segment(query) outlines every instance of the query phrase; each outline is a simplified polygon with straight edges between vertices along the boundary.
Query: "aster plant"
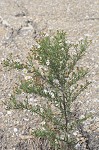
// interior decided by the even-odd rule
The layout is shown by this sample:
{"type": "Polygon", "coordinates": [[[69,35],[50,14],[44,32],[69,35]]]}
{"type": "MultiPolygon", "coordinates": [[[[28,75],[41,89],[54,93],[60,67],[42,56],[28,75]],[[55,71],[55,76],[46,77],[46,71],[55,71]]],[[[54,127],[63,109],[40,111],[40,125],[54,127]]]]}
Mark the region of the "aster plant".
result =
{"type": "Polygon", "coordinates": [[[88,43],[87,39],[82,40],[75,44],[67,40],[66,33],[63,31],[58,31],[54,36],[49,36],[44,34],[36,41],[37,45],[32,47],[27,57],[27,62],[23,63],[15,61],[10,57],[3,61],[4,67],[26,71],[26,75],[25,77],[16,88],[11,96],[10,101],[6,104],[8,109],[26,109],[30,111],[39,115],[42,123],[40,127],[33,131],[32,134],[39,138],[44,139],[48,141],[50,146],[49,147],[50,150],[73,150],[76,148],[77,142],[74,132],[77,128],[87,117],[82,118],[76,117],[72,107],[75,102],[80,94],[87,88],[90,83],[86,80],[83,80],[88,72],[88,69],[81,67],[79,67],[78,63],[85,53],[89,43],[88,43]],[[36,105],[30,103],[27,95],[25,101],[17,100],[16,96],[22,93],[27,94],[33,94],[38,97],[39,97],[40,101],[38,101],[36,105]]]}

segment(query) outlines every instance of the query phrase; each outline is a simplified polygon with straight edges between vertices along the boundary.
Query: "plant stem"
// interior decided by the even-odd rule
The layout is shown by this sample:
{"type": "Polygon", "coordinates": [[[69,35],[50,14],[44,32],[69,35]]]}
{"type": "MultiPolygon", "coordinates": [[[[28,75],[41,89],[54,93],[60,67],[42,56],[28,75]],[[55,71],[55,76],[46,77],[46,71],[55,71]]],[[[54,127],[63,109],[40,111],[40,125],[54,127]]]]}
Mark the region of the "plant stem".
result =
{"type": "Polygon", "coordinates": [[[67,107],[66,103],[67,103],[66,97],[64,93],[64,88],[62,86],[62,90],[63,100],[63,107],[64,111],[65,123],[65,130],[66,142],[65,149],[69,150],[68,139],[68,133],[67,135],[68,131],[68,120],[67,107]]]}

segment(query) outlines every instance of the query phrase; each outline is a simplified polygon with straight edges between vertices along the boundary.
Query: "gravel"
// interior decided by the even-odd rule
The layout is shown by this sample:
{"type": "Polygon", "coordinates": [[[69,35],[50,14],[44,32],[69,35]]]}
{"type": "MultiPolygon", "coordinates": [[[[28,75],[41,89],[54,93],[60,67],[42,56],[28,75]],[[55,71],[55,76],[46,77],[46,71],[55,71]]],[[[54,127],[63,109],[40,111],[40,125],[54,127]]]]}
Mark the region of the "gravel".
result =
{"type": "MultiPolygon", "coordinates": [[[[43,1],[37,0],[1,0],[0,3],[0,62],[7,57],[9,53],[13,53],[15,57],[19,55],[20,60],[25,60],[28,52],[32,45],[36,43],[35,39],[41,31],[48,32],[50,30],[55,31],[60,29],[66,31],[68,36],[68,41],[76,41],[87,36],[92,42],[85,56],[81,62],[81,66],[87,66],[90,71],[87,77],[92,83],[88,89],[83,93],[82,93],[78,99],[82,113],[82,116],[86,112],[92,112],[94,117],[86,122],[85,123],[85,128],[90,134],[90,144],[91,150],[98,150],[99,148],[99,117],[99,52],[98,48],[99,44],[99,0],[75,0],[77,1],[71,0],[41,0],[43,1]]],[[[25,140],[20,138],[20,135],[29,135],[31,128],[35,128],[38,124],[39,120],[33,115],[27,111],[16,111],[12,110],[8,111],[6,110],[4,105],[3,105],[2,101],[6,101],[10,97],[13,86],[17,82],[20,75],[19,71],[5,71],[0,63],[0,150],[33,150],[33,144],[30,139],[25,140]]]]}

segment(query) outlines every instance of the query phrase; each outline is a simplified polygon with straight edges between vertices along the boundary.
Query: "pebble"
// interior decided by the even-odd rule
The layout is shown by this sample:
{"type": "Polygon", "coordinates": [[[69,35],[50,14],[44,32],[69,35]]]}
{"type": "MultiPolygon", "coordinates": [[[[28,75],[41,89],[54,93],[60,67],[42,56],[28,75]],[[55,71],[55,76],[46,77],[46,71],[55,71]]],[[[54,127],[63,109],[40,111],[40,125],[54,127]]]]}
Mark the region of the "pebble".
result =
{"type": "Polygon", "coordinates": [[[11,111],[7,111],[7,114],[10,115],[13,113],[11,111]]]}
{"type": "Polygon", "coordinates": [[[23,118],[24,121],[29,121],[29,119],[27,118],[23,118]]]}
{"type": "Polygon", "coordinates": [[[18,129],[16,128],[14,128],[14,132],[17,133],[18,131],[18,129]]]}
{"type": "Polygon", "coordinates": [[[89,34],[84,34],[85,37],[91,37],[91,35],[89,34]]]}
{"type": "Polygon", "coordinates": [[[3,113],[1,111],[0,113],[0,117],[2,117],[3,113]]]}
{"type": "Polygon", "coordinates": [[[7,21],[3,20],[2,23],[5,27],[9,27],[10,25],[7,21]]]}

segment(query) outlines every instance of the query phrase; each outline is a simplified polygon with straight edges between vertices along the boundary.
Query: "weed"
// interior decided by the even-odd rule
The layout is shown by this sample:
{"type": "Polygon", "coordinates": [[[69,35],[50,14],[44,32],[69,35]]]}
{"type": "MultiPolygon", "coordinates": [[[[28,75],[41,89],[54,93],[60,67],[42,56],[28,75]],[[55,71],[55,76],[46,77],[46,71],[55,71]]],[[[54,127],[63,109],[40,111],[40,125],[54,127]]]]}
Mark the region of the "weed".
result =
{"type": "Polygon", "coordinates": [[[25,109],[29,110],[34,113],[34,112],[40,116],[42,120],[42,124],[40,128],[36,129],[33,133],[36,137],[43,139],[47,139],[50,144],[50,149],[55,150],[74,150],[77,143],[76,138],[73,133],[77,130],[77,126],[81,124],[84,120],[88,119],[86,117],[80,118],[75,117],[75,115],[72,109],[72,106],[76,100],[79,95],[87,88],[90,83],[87,80],[82,83],[80,81],[85,77],[88,72],[88,69],[81,67],[77,66],[78,61],[83,57],[89,44],[87,39],[79,41],[78,45],[67,41],[66,34],[64,31],[57,31],[54,37],[47,36],[43,35],[37,42],[39,46],[33,46],[28,54],[26,63],[15,62],[12,58],[3,61],[3,65],[12,69],[18,69],[25,70],[26,74],[25,79],[21,81],[19,86],[16,89],[12,95],[8,104],[8,109],[25,109]],[[27,96],[23,103],[21,100],[16,100],[16,95],[21,94],[21,93],[34,94],[40,98],[41,103],[35,106],[30,104],[27,96]]]}

